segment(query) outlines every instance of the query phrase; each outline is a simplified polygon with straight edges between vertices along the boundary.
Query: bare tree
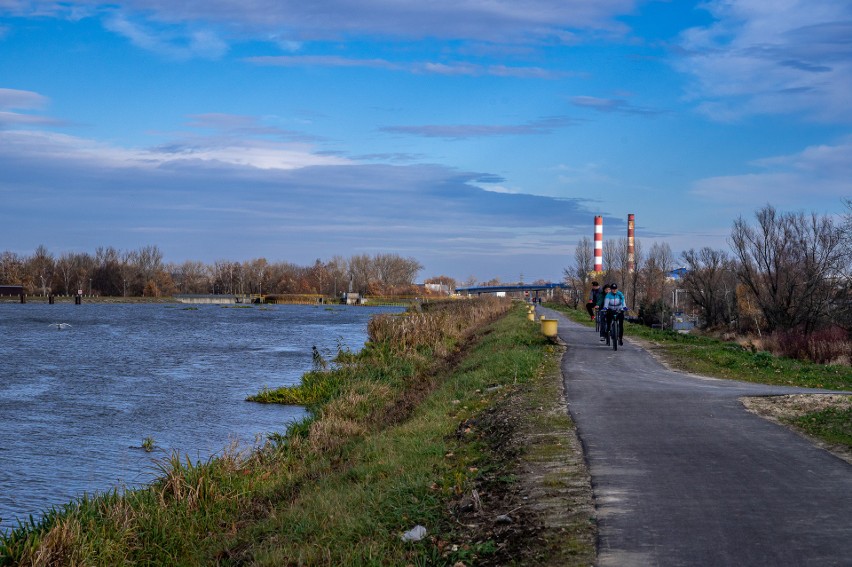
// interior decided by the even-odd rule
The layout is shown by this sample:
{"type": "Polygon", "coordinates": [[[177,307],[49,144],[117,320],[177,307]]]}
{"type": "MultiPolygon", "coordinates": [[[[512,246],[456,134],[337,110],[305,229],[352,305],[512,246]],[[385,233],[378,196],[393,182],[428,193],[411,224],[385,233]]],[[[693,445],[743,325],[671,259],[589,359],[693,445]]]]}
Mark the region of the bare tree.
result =
{"type": "Polygon", "coordinates": [[[121,282],[121,288],[122,296],[127,296],[132,286],[134,290],[134,295],[141,295],[144,284],[139,268],[138,252],[130,250],[121,253],[119,263],[118,263],[121,282]]]}
{"type": "Polygon", "coordinates": [[[151,283],[155,286],[160,276],[160,272],[164,270],[162,265],[163,254],[156,245],[151,245],[140,248],[135,258],[136,262],[137,274],[141,279],[140,284],[143,289],[150,288],[151,283]]]}
{"type": "Polygon", "coordinates": [[[739,278],[752,294],[765,319],[769,330],[801,328],[808,333],[828,320],[837,289],[836,280],[848,269],[848,253],[844,243],[843,231],[830,217],[799,213],[778,213],[774,207],[768,205],[754,213],[757,223],[753,228],[741,217],[734,222],[731,238],[731,245],[739,262],[739,278]]]}
{"type": "Polygon", "coordinates": [[[624,286],[628,305],[639,305],[640,274],[644,268],[645,261],[643,247],[639,240],[634,240],[634,268],[632,272],[628,272],[625,276],[625,281],[624,286]]]}
{"type": "Polygon", "coordinates": [[[70,294],[70,291],[75,273],[75,254],[66,251],[65,253],[61,254],[55,265],[55,275],[59,281],[59,288],[63,294],[70,294]]]}
{"type": "Polygon", "coordinates": [[[369,290],[370,283],[376,280],[373,263],[368,255],[355,255],[350,258],[348,263],[349,273],[349,291],[357,292],[365,295],[369,290]]]}
{"type": "Polygon", "coordinates": [[[264,258],[258,258],[243,263],[242,267],[242,271],[245,277],[245,282],[248,286],[248,293],[253,294],[262,294],[269,289],[266,286],[268,275],[268,270],[269,262],[264,258]]]}
{"type": "Polygon", "coordinates": [[[48,295],[55,268],[55,261],[53,256],[44,245],[40,245],[27,263],[27,270],[31,275],[32,280],[41,290],[42,295],[48,295]]]}
{"type": "Polygon", "coordinates": [[[571,286],[573,291],[570,296],[574,307],[576,309],[582,297],[586,297],[594,266],[594,254],[591,240],[587,237],[583,237],[576,246],[574,252],[574,261],[572,266],[563,270],[564,276],[564,281],[571,286]]]}
{"type": "Polygon", "coordinates": [[[9,251],[5,251],[0,256],[0,283],[5,284],[19,284],[23,282],[24,260],[15,253],[9,251]]]}
{"type": "Polygon", "coordinates": [[[190,294],[212,293],[210,271],[204,263],[197,261],[192,261],[188,260],[178,266],[174,266],[169,270],[173,275],[174,282],[180,292],[190,294]]]}
{"type": "Polygon", "coordinates": [[[665,323],[672,307],[667,302],[668,296],[673,286],[670,282],[670,274],[673,269],[674,260],[670,246],[666,243],[660,243],[654,242],[649,250],[639,277],[640,281],[641,297],[638,301],[634,298],[634,305],[638,305],[643,319],[646,323],[665,323]]]}
{"type": "Polygon", "coordinates": [[[91,294],[91,286],[96,266],[95,258],[87,253],[74,254],[74,285],[72,289],[84,293],[86,289],[91,294]]]}
{"type": "Polygon", "coordinates": [[[331,281],[330,287],[334,296],[340,296],[338,295],[348,287],[348,261],[343,257],[338,255],[333,257],[328,263],[327,266],[331,281]]]}
{"type": "Polygon", "coordinates": [[[240,269],[239,263],[233,262],[226,260],[217,260],[213,265],[211,269],[211,277],[213,281],[214,293],[227,294],[232,294],[236,293],[236,289],[235,285],[237,274],[240,269]]]}
{"type": "Polygon", "coordinates": [[[707,327],[711,327],[730,322],[736,305],[736,271],[734,263],[723,250],[713,250],[707,246],[698,251],[691,249],[682,254],[682,258],[686,265],[687,271],[683,281],[683,286],[693,303],[701,310],[703,322],[707,327]]]}
{"type": "Polygon", "coordinates": [[[617,247],[617,243],[614,239],[604,240],[602,249],[603,259],[604,279],[608,284],[618,280],[620,275],[617,267],[618,263],[617,256],[618,256],[617,247]]]}

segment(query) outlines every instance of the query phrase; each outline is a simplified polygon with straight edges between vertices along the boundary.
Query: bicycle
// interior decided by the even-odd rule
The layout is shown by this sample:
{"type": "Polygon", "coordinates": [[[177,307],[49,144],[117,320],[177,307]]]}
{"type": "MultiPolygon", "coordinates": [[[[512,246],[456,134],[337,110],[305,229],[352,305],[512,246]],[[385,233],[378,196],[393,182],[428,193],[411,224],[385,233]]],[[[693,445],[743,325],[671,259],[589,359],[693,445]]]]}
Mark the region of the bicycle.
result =
{"type": "MultiPolygon", "coordinates": [[[[613,315],[609,324],[608,341],[608,345],[610,342],[614,351],[617,351],[620,340],[619,338],[622,334],[623,319],[619,317],[617,312],[613,309],[610,310],[613,311],[613,315]]],[[[625,313],[629,310],[626,306],[621,308],[621,312],[625,313]]]]}
{"type": "Polygon", "coordinates": [[[602,310],[596,307],[595,312],[595,332],[600,335],[602,324],[602,310]]]}

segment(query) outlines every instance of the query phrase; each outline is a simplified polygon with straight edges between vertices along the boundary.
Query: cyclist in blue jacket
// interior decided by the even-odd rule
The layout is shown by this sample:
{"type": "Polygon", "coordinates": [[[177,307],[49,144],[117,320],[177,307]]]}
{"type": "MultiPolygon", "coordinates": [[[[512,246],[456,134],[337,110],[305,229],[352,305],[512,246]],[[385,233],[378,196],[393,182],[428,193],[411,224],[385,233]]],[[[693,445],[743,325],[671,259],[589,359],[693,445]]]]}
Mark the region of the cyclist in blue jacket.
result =
{"type": "MultiPolygon", "coordinates": [[[[623,345],[623,334],[624,310],[626,303],[623,293],[619,291],[616,283],[611,283],[609,293],[604,297],[603,308],[606,310],[607,324],[608,329],[614,317],[617,317],[620,323],[619,328],[619,335],[618,337],[619,345],[623,345]]],[[[609,345],[609,338],[607,335],[606,343],[609,345]]]]}

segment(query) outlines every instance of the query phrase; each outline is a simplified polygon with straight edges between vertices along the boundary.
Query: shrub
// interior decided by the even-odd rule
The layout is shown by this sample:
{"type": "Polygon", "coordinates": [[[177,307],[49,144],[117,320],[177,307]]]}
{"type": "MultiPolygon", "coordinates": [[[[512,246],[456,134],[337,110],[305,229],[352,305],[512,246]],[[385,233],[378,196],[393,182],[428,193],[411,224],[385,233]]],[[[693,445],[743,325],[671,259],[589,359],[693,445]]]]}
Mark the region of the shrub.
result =
{"type": "Polygon", "coordinates": [[[780,355],[801,360],[807,360],[821,364],[826,364],[843,360],[848,363],[849,354],[852,350],[848,332],[839,326],[833,326],[805,334],[802,329],[795,329],[775,332],[772,337],[773,351],[780,355]]]}

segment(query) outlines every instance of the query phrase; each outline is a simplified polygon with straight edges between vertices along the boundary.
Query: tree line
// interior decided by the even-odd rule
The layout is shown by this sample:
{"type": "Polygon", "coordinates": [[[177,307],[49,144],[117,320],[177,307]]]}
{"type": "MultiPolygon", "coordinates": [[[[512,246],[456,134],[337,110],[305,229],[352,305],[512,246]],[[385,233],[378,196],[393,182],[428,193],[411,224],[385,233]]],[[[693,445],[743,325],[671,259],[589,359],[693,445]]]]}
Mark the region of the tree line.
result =
{"type": "Polygon", "coordinates": [[[153,244],[133,250],[121,250],[111,247],[100,247],[93,253],[65,252],[57,256],[41,245],[29,257],[6,251],[0,254],[0,284],[22,285],[26,294],[45,295],[71,295],[78,294],[128,297],[139,296],[157,297],[178,294],[315,294],[334,296],[350,291],[368,295],[398,295],[415,293],[414,282],[423,267],[416,259],[395,254],[355,255],[348,258],[336,256],[327,261],[317,259],[312,265],[302,266],[287,262],[271,262],[264,258],[242,261],[219,260],[211,264],[189,260],[182,263],[165,263],[160,249],[153,244]]]}
{"type": "MultiPolygon", "coordinates": [[[[593,243],[586,237],[576,247],[573,265],[565,270],[565,280],[587,294],[593,277],[602,282],[617,282],[631,305],[646,324],[666,324],[676,310],[695,314],[701,327],[754,333],[795,332],[809,333],[834,326],[849,330],[852,326],[852,268],[852,201],[846,200],[847,213],[840,218],[799,212],[780,212],[770,204],[755,211],[753,221],[740,217],[733,222],[728,250],[705,247],[684,251],[677,260],[668,244],[654,242],[647,250],[638,240],[635,244],[635,262],[633,271],[628,270],[627,238],[605,241],[603,246],[604,274],[593,274],[593,243]],[[677,262],[685,270],[675,278],[671,276],[677,262]]],[[[572,301],[585,302],[578,292],[572,301]]]]}

